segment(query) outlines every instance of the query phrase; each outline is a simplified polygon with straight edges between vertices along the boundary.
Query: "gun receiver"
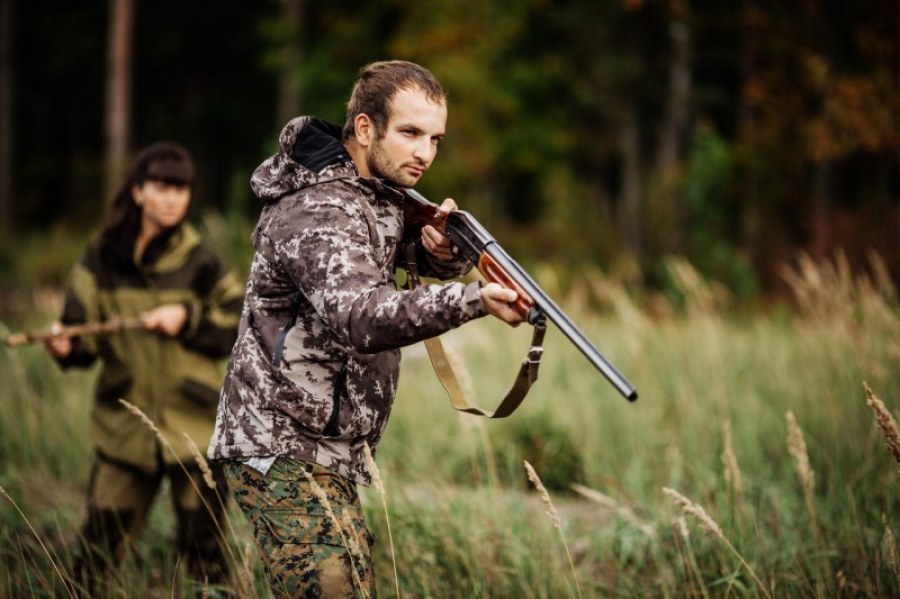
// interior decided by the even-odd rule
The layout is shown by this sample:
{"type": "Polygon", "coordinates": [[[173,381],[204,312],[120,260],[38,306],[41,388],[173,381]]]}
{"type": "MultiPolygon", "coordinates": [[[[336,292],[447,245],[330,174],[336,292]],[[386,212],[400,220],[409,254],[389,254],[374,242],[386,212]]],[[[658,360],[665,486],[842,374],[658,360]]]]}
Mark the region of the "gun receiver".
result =
{"type": "Polygon", "coordinates": [[[470,213],[460,210],[451,211],[443,220],[436,206],[415,190],[407,189],[407,223],[413,227],[431,224],[448,236],[456,251],[470,259],[487,279],[517,292],[519,296],[514,306],[531,325],[543,324],[545,318],[556,326],[626,399],[634,402],[639,394],[629,382],[603,355],[574,323],[509,254],[505,251],[491,234],[470,213]]]}

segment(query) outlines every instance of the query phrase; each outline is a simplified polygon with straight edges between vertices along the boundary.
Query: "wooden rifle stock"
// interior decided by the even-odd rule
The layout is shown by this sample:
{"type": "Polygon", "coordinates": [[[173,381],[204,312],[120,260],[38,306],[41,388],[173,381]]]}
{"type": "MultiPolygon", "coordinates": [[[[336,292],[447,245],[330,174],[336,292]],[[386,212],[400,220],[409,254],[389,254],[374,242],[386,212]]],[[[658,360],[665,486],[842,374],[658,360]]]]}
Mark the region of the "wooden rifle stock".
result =
{"type": "Polygon", "coordinates": [[[485,278],[517,292],[519,297],[514,306],[531,325],[543,324],[545,319],[552,322],[626,399],[634,402],[638,396],[636,389],[605,357],[574,323],[474,217],[466,211],[454,210],[442,219],[438,208],[415,190],[406,189],[405,221],[408,227],[414,228],[430,224],[448,236],[455,250],[472,261],[485,278]]]}
{"type": "Polygon", "coordinates": [[[33,343],[43,342],[51,338],[65,335],[71,337],[87,335],[105,335],[118,333],[126,330],[143,329],[143,322],[139,319],[129,319],[113,318],[113,319],[101,322],[94,322],[64,327],[57,331],[45,330],[29,331],[12,334],[6,337],[4,342],[7,347],[17,347],[33,343]]]}

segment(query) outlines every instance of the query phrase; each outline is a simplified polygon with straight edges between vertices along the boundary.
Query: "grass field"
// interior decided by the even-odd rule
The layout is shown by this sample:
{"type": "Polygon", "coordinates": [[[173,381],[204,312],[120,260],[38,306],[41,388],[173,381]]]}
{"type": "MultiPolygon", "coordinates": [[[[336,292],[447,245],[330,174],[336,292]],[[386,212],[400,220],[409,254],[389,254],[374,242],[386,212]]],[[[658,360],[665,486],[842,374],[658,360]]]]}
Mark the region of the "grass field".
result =
{"type": "MultiPolygon", "coordinates": [[[[564,293],[554,288],[549,271],[536,276],[641,393],[637,403],[628,404],[555,329],[548,332],[540,379],[518,412],[506,420],[484,420],[452,411],[421,347],[407,348],[393,417],[376,457],[384,489],[366,488],[362,497],[374,532],[379,595],[413,597],[900,597],[900,444],[896,424],[900,411],[900,323],[896,293],[875,260],[869,276],[850,272],[839,259],[817,265],[806,259],[784,274],[795,293],[798,306],[748,313],[730,309],[725,295],[682,262],[670,262],[675,294],[636,300],[615,283],[589,273],[564,293]],[[532,466],[542,492],[527,477],[525,462],[532,466]]],[[[0,597],[64,596],[68,551],[80,524],[90,451],[86,434],[94,372],[61,374],[38,346],[0,352],[0,597]]],[[[527,347],[530,333],[484,320],[445,336],[477,403],[488,408],[502,397],[527,347]]],[[[172,513],[161,500],[139,545],[140,562],[123,564],[112,584],[118,596],[170,597],[183,591],[171,547],[172,513]]],[[[240,514],[231,510],[237,594],[266,597],[250,536],[240,514]]],[[[57,308],[54,294],[36,295],[36,308],[7,327],[14,330],[48,323],[57,308]]]]}

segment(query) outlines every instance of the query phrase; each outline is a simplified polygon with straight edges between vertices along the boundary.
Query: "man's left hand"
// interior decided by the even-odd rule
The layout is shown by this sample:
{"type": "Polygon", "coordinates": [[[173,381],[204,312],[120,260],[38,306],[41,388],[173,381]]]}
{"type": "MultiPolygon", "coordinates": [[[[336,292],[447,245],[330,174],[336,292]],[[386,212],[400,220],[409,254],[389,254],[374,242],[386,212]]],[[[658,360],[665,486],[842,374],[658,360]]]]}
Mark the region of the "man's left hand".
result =
{"type": "MultiPolygon", "coordinates": [[[[432,226],[427,225],[422,228],[422,243],[426,250],[439,260],[446,261],[451,261],[454,257],[449,238],[432,226]]],[[[442,219],[452,211],[457,209],[457,205],[453,199],[448,198],[439,206],[440,216],[442,219]]]]}

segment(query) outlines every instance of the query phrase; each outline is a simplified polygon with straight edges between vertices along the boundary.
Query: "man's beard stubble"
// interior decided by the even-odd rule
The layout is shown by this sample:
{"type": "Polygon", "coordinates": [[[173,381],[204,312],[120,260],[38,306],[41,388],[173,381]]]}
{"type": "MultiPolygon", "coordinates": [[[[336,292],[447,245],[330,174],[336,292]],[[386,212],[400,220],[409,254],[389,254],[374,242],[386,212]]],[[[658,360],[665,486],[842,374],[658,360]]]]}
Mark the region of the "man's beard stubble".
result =
{"type": "Polygon", "coordinates": [[[369,155],[367,159],[367,166],[372,176],[383,180],[392,187],[407,188],[411,188],[418,182],[418,178],[415,178],[403,172],[403,165],[397,166],[392,165],[389,158],[384,150],[380,140],[376,140],[373,144],[369,155]]]}

